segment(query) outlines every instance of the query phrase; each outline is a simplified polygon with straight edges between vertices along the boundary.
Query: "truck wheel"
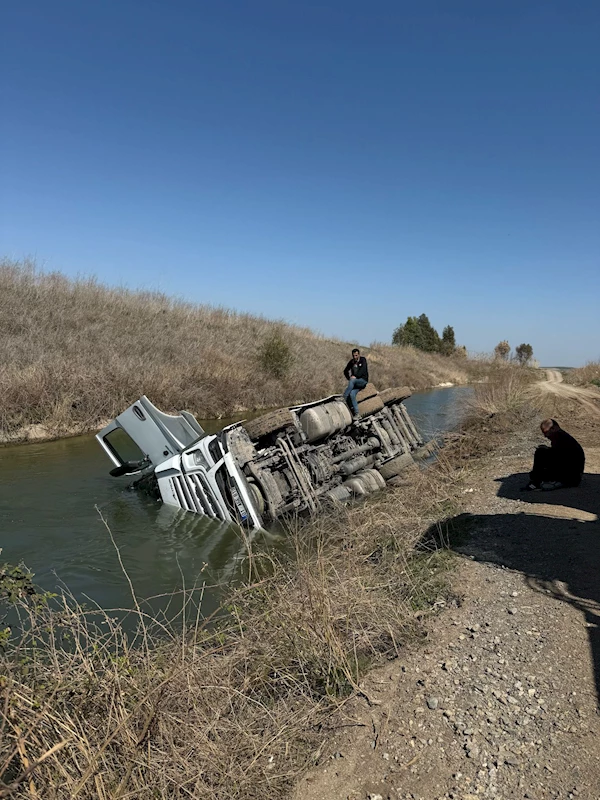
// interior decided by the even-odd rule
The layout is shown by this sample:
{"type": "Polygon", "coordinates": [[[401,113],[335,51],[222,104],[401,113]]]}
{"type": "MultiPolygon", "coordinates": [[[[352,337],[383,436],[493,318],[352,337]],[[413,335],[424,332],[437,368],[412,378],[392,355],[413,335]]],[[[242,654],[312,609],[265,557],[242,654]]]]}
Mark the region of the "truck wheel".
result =
{"type": "Polygon", "coordinates": [[[411,396],[411,390],[407,387],[397,387],[395,388],[389,388],[380,392],[380,396],[385,405],[390,405],[394,403],[403,401],[411,396]]]}
{"type": "Polygon", "coordinates": [[[254,503],[255,507],[258,512],[260,516],[263,516],[265,511],[265,501],[261,491],[257,484],[253,481],[248,481],[250,492],[251,497],[254,503]]]}
{"type": "Polygon", "coordinates": [[[384,408],[384,405],[379,394],[368,399],[358,403],[359,414],[361,418],[377,412],[384,408]]]}
{"type": "Polygon", "coordinates": [[[360,476],[356,475],[345,481],[343,485],[355,496],[364,496],[370,493],[366,485],[362,480],[360,476]]]}
{"type": "Polygon", "coordinates": [[[352,495],[350,488],[344,485],[338,485],[325,493],[324,498],[325,498],[335,505],[336,504],[342,504],[349,501],[351,499],[352,495]]]}
{"type": "Polygon", "coordinates": [[[381,488],[385,487],[385,482],[379,473],[373,469],[370,469],[357,473],[355,477],[360,479],[364,486],[370,493],[379,491],[381,488]]]}
{"type": "Polygon", "coordinates": [[[369,473],[367,474],[371,475],[376,485],[376,490],[385,489],[386,485],[385,481],[377,469],[371,468],[364,471],[364,474],[369,473]]]}
{"type": "Polygon", "coordinates": [[[378,392],[376,388],[373,383],[368,382],[364,389],[360,390],[357,394],[357,402],[361,402],[371,398],[377,396],[378,392]]]}
{"type": "Polygon", "coordinates": [[[280,409],[268,413],[255,419],[244,422],[243,425],[251,440],[255,441],[265,436],[294,425],[295,419],[293,413],[287,409],[280,409]]]}
{"type": "Polygon", "coordinates": [[[412,456],[414,460],[422,460],[427,458],[435,452],[437,448],[437,444],[435,440],[431,440],[421,447],[412,452],[412,456]]]}
{"type": "Polygon", "coordinates": [[[405,453],[391,459],[380,466],[378,470],[381,475],[386,481],[402,473],[405,469],[413,464],[413,459],[411,453],[405,453]]]}

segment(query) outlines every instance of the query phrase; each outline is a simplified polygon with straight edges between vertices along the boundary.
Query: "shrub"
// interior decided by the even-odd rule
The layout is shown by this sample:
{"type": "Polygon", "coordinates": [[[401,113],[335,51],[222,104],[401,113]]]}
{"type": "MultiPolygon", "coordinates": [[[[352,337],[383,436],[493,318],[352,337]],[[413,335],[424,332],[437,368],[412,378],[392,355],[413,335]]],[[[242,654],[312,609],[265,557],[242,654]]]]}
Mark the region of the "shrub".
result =
{"type": "Polygon", "coordinates": [[[276,330],[265,339],[259,353],[259,358],[261,366],[266,373],[276,378],[281,379],[287,375],[293,363],[293,356],[290,347],[285,340],[279,330],[276,330]]]}
{"type": "Polygon", "coordinates": [[[515,350],[516,358],[519,364],[523,366],[529,362],[533,356],[533,349],[531,345],[526,343],[521,343],[515,350]]]}
{"type": "Polygon", "coordinates": [[[510,345],[507,340],[502,340],[504,341],[499,342],[494,349],[494,354],[497,359],[507,360],[510,352],[510,345]]]}

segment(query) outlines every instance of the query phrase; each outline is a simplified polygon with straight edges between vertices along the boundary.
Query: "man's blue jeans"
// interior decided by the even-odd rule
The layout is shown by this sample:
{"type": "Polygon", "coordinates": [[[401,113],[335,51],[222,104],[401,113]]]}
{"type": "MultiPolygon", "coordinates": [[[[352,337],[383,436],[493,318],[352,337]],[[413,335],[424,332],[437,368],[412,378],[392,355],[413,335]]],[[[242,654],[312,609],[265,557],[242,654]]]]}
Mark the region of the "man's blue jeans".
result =
{"type": "Polygon", "coordinates": [[[367,386],[367,381],[361,378],[351,377],[344,393],[344,397],[346,401],[350,398],[350,399],[355,416],[359,413],[356,397],[359,391],[363,389],[367,386]]]}

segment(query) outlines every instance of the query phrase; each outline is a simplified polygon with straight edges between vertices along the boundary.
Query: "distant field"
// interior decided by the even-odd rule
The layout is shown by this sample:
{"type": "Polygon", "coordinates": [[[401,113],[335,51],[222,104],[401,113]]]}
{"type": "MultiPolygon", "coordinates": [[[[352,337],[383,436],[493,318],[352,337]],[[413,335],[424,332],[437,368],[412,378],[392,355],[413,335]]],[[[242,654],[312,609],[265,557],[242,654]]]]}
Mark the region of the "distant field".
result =
{"type": "MultiPolygon", "coordinates": [[[[42,426],[53,434],[93,430],[144,394],[165,411],[187,409],[203,418],[225,416],[238,411],[286,405],[340,392],[344,388],[343,370],[354,343],[324,338],[307,329],[226,309],[188,303],[159,294],[104,287],[92,279],[73,281],[58,273],[41,273],[32,264],[0,260],[0,389],[2,400],[0,435],[5,441],[29,426],[42,426]],[[290,358],[281,374],[265,369],[260,354],[276,332],[290,358]]],[[[404,384],[419,389],[446,382],[465,383],[486,373],[487,363],[456,357],[424,354],[414,349],[375,344],[366,349],[373,381],[381,388],[404,384]]]]}

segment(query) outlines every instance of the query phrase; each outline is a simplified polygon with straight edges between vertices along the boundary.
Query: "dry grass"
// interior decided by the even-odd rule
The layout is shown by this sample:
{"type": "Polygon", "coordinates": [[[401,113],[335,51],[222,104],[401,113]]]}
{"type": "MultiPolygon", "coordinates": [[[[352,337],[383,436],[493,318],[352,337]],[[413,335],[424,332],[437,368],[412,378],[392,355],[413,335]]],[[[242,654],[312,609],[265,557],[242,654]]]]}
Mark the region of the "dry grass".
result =
{"type": "Polygon", "coordinates": [[[476,387],[472,398],[469,403],[470,416],[484,417],[502,413],[510,413],[519,412],[530,400],[532,383],[537,379],[533,371],[520,367],[508,366],[503,369],[499,369],[490,376],[490,380],[476,387]]]}
{"type": "Polygon", "coordinates": [[[30,602],[20,602],[22,636],[2,656],[2,697],[0,701],[0,797],[43,798],[47,800],[181,798],[284,798],[301,772],[317,759],[346,697],[358,691],[359,676],[379,659],[393,657],[407,640],[420,634],[420,615],[433,606],[440,592],[438,553],[420,540],[426,528],[443,516],[459,491],[460,474],[442,465],[423,474],[415,469],[409,486],[379,496],[361,507],[343,508],[297,532],[290,555],[255,555],[249,562],[250,578],[228,598],[228,615],[215,627],[202,620],[195,592],[187,593],[183,613],[172,623],[146,617],[139,603],[140,625],[136,639],[127,638],[111,613],[81,609],[69,597],[34,611],[30,602]]]}
{"type": "Polygon", "coordinates": [[[596,361],[594,362],[589,362],[583,367],[571,370],[565,372],[565,381],[568,383],[581,386],[592,384],[600,387],[600,362],[596,361]]]}
{"type": "MultiPolygon", "coordinates": [[[[34,264],[0,260],[0,392],[2,396],[0,438],[10,439],[29,426],[43,426],[48,434],[90,431],[117,414],[144,393],[167,412],[187,408],[201,418],[225,416],[238,411],[273,407],[313,400],[343,389],[342,371],[349,357],[351,344],[318,336],[309,330],[219,308],[194,305],[159,294],[107,288],[90,279],[72,281],[57,273],[46,274],[37,271],[34,264]],[[290,357],[285,371],[266,372],[261,365],[261,354],[275,331],[281,338],[290,357]],[[311,379],[306,381],[306,363],[310,364],[311,379]]],[[[367,349],[373,381],[382,388],[403,384],[422,389],[443,382],[464,383],[487,372],[487,362],[425,354],[412,349],[375,344],[367,349]]]]}

